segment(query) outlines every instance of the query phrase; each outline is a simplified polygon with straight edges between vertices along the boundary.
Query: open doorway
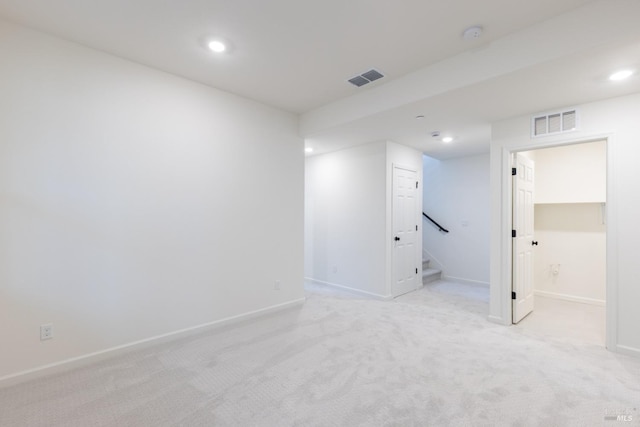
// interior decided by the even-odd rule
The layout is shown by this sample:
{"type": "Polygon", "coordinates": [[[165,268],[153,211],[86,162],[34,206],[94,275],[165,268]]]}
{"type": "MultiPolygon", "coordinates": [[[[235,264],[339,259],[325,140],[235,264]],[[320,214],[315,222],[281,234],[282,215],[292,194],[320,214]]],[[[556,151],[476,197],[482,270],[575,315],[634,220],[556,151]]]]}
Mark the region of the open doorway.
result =
{"type": "MultiPolygon", "coordinates": [[[[602,140],[517,153],[518,157],[535,166],[533,204],[529,208],[532,214],[533,232],[523,230],[513,243],[513,296],[527,288],[529,297],[526,301],[524,292],[514,300],[513,321],[520,328],[558,337],[571,338],[590,344],[605,346],[606,305],[606,213],[607,141],[602,140]],[[527,252],[533,255],[529,262],[525,262],[527,252]],[[526,246],[519,240],[526,240],[526,246]]],[[[514,226],[520,222],[516,216],[525,217],[519,210],[527,209],[513,193],[514,226]]],[[[514,181],[514,190],[518,189],[518,183],[514,181]]]]}

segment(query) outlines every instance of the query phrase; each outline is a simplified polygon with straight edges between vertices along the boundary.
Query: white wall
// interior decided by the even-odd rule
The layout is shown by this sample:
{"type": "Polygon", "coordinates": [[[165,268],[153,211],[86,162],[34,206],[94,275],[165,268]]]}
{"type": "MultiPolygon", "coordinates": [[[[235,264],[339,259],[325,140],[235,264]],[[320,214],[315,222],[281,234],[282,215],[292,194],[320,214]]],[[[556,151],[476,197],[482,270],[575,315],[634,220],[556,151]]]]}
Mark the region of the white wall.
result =
{"type": "Polygon", "coordinates": [[[597,141],[589,143],[557,147],[535,151],[535,166],[536,170],[535,187],[535,203],[600,203],[606,201],[606,141],[597,141]]]}
{"type": "Polygon", "coordinates": [[[534,251],[534,283],[536,294],[580,302],[604,305],[606,297],[606,227],[603,222],[603,212],[602,205],[597,203],[573,203],[565,204],[535,204],[535,240],[539,242],[534,251]]]}
{"type": "Polygon", "coordinates": [[[305,180],[305,276],[319,281],[355,289],[380,296],[386,296],[386,143],[379,142],[321,155],[308,157],[306,161],[305,180]]]}
{"type": "Polygon", "coordinates": [[[581,114],[581,129],[575,132],[534,139],[530,138],[530,116],[523,116],[496,123],[492,126],[491,163],[492,214],[490,319],[509,325],[511,316],[510,285],[510,238],[509,153],[513,150],[527,150],[562,143],[608,139],[607,232],[607,344],[610,349],[640,356],[640,310],[640,287],[637,280],[640,275],[640,253],[637,243],[640,239],[640,229],[637,225],[637,220],[640,216],[640,170],[635,163],[640,156],[640,123],[637,119],[640,114],[640,94],[636,94],[578,106],[581,114]]]}
{"type": "Polygon", "coordinates": [[[394,164],[413,168],[418,171],[418,177],[422,176],[421,153],[416,150],[390,142],[376,142],[326,154],[308,157],[306,161],[305,204],[305,276],[317,281],[352,289],[383,298],[389,298],[391,294],[391,236],[392,232],[391,209],[392,174],[394,164]]]}
{"type": "Polygon", "coordinates": [[[425,156],[424,159],[423,211],[451,232],[443,234],[427,220],[423,220],[423,246],[426,252],[425,256],[442,269],[445,277],[489,285],[489,228],[490,221],[489,154],[441,161],[425,156]]]}
{"type": "Polygon", "coordinates": [[[588,143],[571,145],[532,151],[535,156],[535,238],[539,243],[535,250],[534,265],[534,284],[537,295],[566,299],[574,301],[604,305],[606,297],[606,230],[603,204],[606,200],[606,140],[588,143]]]}
{"type": "Polygon", "coordinates": [[[297,134],[297,117],[273,108],[8,23],[0,22],[0,277],[0,378],[35,368],[303,298],[303,145],[297,134]],[[39,342],[39,325],[50,322],[54,325],[54,340],[39,342]],[[274,291],[274,280],[281,280],[281,290],[274,291]]]}

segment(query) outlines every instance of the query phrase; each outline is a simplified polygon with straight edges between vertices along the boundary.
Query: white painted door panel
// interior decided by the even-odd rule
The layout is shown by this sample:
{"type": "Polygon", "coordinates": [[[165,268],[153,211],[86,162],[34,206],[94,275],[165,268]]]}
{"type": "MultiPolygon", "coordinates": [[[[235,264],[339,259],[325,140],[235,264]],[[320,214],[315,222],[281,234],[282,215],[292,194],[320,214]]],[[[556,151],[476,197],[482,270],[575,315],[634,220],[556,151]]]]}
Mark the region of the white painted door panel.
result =
{"type": "Polygon", "coordinates": [[[513,239],[512,290],[515,294],[513,301],[512,320],[515,325],[534,309],[533,263],[534,237],[534,162],[522,154],[516,154],[515,161],[516,174],[513,180],[513,227],[517,236],[513,239]]]}
{"type": "Polygon", "coordinates": [[[417,208],[417,172],[399,167],[394,166],[393,173],[393,209],[392,213],[393,231],[393,274],[392,293],[394,297],[417,289],[418,283],[418,269],[417,227],[418,221],[417,208]]]}

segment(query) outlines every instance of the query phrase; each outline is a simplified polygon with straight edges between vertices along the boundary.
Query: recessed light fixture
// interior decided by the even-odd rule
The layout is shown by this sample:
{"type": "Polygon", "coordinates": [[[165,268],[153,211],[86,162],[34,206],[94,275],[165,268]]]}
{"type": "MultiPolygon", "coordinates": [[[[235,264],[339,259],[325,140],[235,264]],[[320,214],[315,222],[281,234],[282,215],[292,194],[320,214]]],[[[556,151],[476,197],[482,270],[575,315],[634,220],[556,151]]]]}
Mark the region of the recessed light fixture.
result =
{"type": "Polygon", "coordinates": [[[447,143],[449,143],[453,141],[453,138],[449,136],[442,138],[442,142],[447,143]]]}
{"type": "Polygon", "coordinates": [[[214,52],[217,53],[221,53],[225,51],[226,51],[227,47],[226,47],[225,43],[219,40],[213,40],[208,43],[208,45],[209,49],[214,52]]]}
{"type": "Polygon", "coordinates": [[[313,148],[311,147],[306,147],[305,150],[306,153],[311,153],[313,152],[313,148]]]}
{"type": "Polygon", "coordinates": [[[440,135],[440,131],[433,131],[431,134],[432,137],[435,138],[439,137],[440,135]]]}
{"type": "Polygon", "coordinates": [[[423,115],[417,115],[415,118],[415,119],[420,120],[424,119],[426,117],[423,115]]]}
{"type": "Polygon", "coordinates": [[[633,70],[622,70],[612,74],[609,76],[609,80],[614,81],[618,81],[623,80],[628,78],[633,74],[633,70]]]}

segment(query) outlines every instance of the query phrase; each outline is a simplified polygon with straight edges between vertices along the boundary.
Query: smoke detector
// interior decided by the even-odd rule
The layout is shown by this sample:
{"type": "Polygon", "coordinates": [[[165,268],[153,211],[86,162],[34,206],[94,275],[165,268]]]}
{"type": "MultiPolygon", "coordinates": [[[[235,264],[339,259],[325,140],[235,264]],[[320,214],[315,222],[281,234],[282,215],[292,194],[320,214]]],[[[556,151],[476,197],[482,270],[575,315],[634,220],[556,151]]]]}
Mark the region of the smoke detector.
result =
{"type": "Polygon", "coordinates": [[[466,29],[463,33],[463,39],[466,40],[473,40],[477,39],[482,35],[483,29],[481,26],[473,26],[471,27],[466,29]]]}

